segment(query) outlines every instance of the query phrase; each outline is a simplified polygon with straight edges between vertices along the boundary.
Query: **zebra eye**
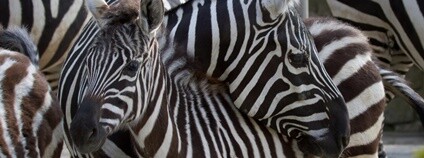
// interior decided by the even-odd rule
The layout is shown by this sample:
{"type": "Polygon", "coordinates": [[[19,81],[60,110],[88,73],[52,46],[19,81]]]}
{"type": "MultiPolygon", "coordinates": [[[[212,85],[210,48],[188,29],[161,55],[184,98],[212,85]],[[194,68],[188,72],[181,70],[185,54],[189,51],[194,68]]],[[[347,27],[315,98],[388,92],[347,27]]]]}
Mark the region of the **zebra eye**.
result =
{"type": "Polygon", "coordinates": [[[125,70],[133,72],[137,71],[139,67],[140,63],[138,61],[134,60],[131,61],[126,65],[125,70]]]}
{"type": "Polygon", "coordinates": [[[300,65],[298,66],[305,64],[309,63],[308,62],[309,57],[307,53],[303,51],[299,53],[297,53],[289,52],[288,59],[289,57],[289,62],[295,65],[300,65]]]}

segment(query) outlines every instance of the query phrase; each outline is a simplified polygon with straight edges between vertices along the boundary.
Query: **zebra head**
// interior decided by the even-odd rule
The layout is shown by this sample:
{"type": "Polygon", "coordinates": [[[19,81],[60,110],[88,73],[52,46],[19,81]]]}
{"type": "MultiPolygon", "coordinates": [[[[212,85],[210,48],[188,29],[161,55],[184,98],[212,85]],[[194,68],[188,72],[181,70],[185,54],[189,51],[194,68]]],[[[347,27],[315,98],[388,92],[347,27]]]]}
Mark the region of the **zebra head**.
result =
{"type": "Polygon", "coordinates": [[[324,68],[317,55],[318,53],[311,35],[305,26],[301,17],[297,12],[294,6],[296,2],[288,0],[286,1],[273,1],[263,0],[256,6],[262,11],[257,11],[263,18],[256,18],[250,15],[250,22],[254,24],[253,28],[250,32],[252,41],[248,53],[254,54],[259,53],[253,62],[252,69],[262,70],[262,76],[259,76],[258,84],[251,86],[260,86],[269,87],[268,94],[264,94],[260,96],[263,102],[271,106],[247,106],[243,103],[239,104],[241,110],[252,116],[261,120],[271,127],[293,139],[298,140],[300,149],[306,153],[311,153],[318,156],[329,157],[338,157],[338,153],[342,151],[348,144],[350,131],[348,112],[343,97],[324,68]],[[328,149],[332,146],[338,146],[339,151],[335,151],[333,155],[322,155],[322,149],[328,149]],[[332,142],[330,138],[336,138],[337,142],[332,142]],[[262,77],[270,77],[261,81],[262,77]],[[267,63],[264,68],[262,63],[267,63]],[[260,65],[256,69],[254,65],[260,65]],[[267,100],[267,98],[273,98],[273,100],[267,100]],[[261,58],[266,61],[257,60],[261,58]]]}
{"type": "Polygon", "coordinates": [[[157,51],[156,40],[154,40],[155,32],[161,23],[163,16],[163,6],[161,0],[144,0],[141,2],[138,0],[121,0],[119,3],[109,6],[101,0],[87,0],[86,5],[93,14],[101,28],[101,30],[86,53],[86,57],[84,61],[84,76],[81,82],[80,88],[82,91],[79,96],[81,100],[78,108],[70,126],[70,135],[74,145],[81,153],[89,153],[98,150],[103,144],[107,137],[119,129],[126,128],[129,123],[135,119],[139,118],[140,112],[145,105],[148,97],[145,92],[149,82],[139,82],[140,80],[145,81],[152,79],[148,77],[151,72],[152,68],[145,68],[153,66],[150,62],[157,51]]]}

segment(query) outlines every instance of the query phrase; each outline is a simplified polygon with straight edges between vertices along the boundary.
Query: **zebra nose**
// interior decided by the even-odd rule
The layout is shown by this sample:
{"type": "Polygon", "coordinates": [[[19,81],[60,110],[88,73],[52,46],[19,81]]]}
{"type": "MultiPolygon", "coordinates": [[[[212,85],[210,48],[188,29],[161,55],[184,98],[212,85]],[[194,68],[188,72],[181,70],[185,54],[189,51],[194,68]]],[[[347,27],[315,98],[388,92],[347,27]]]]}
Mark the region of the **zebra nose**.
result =
{"type": "Polygon", "coordinates": [[[70,135],[73,143],[80,153],[90,153],[99,149],[103,143],[106,137],[106,133],[101,126],[98,125],[92,122],[82,121],[76,120],[71,123],[70,131],[70,135]]]}
{"type": "Polygon", "coordinates": [[[94,140],[98,135],[98,131],[97,128],[93,128],[91,131],[91,132],[88,133],[88,141],[94,140]]]}
{"type": "Polygon", "coordinates": [[[84,153],[90,153],[99,149],[103,144],[106,139],[107,135],[105,129],[100,125],[99,120],[99,107],[98,103],[93,101],[89,99],[85,99],[80,105],[80,107],[77,111],[70,125],[69,132],[74,146],[79,152],[84,153]]]}

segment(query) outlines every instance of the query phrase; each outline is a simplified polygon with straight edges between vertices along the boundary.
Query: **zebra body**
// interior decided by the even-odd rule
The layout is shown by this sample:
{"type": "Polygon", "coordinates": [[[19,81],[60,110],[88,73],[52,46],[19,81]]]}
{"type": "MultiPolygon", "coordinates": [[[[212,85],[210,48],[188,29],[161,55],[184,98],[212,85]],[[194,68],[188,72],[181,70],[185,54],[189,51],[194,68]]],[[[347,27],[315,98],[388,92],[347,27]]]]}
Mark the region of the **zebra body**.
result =
{"type": "Polygon", "coordinates": [[[398,0],[385,0],[369,1],[358,3],[346,0],[327,0],[332,13],[332,15],[357,27],[363,31],[365,35],[369,37],[375,54],[382,62],[395,71],[403,75],[408,71],[412,63],[422,70],[424,70],[424,14],[423,12],[424,2],[420,0],[396,1],[398,0]]]}
{"type": "MultiPolygon", "coordinates": [[[[62,113],[55,95],[52,93],[48,84],[42,73],[38,71],[38,67],[25,55],[38,55],[34,45],[28,35],[23,29],[12,28],[7,30],[0,29],[0,124],[0,157],[59,157],[63,147],[62,113]]],[[[37,58],[32,56],[33,59],[37,58]]]]}
{"type": "MultiPolygon", "coordinates": [[[[195,70],[185,69],[185,76],[175,76],[168,74],[167,67],[163,65],[154,33],[162,20],[160,10],[161,0],[141,1],[140,15],[137,19],[138,12],[137,1],[122,1],[116,5],[108,6],[103,1],[87,3],[102,5],[89,8],[109,8],[101,11],[92,9],[102,29],[89,48],[82,52],[72,52],[68,58],[63,71],[59,88],[59,95],[65,115],[64,127],[66,136],[65,141],[74,156],[83,156],[79,154],[88,154],[94,157],[109,156],[112,147],[115,155],[119,151],[124,155],[150,157],[156,156],[163,157],[167,156],[186,157],[284,157],[283,145],[285,137],[259,123],[253,119],[239,112],[232,103],[227,91],[222,85],[206,79],[199,74],[195,70]],[[110,143],[115,139],[121,141],[132,142],[131,148],[114,148],[119,142],[110,143]]],[[[305,145],[304,151],[310,154],[328,157],[338,157],[346,140],[347,122],[340,121],[347,116],[340,107],[339,111],[332,111],[334,107],[327,107],[323,105],[315,105],[314,114],[307,113],[303,118],[314,122],[313,127],[306,123],[305,127],[319,133],[318,139],[313,135],[309,135],[307,130],[295,127],[290,127],[292,134],[297,132],[298,137],[289,138],[300,142],[295,144],[305,145]]],[[[175,51],[171,40],[168,51],[175,51]]],[[[291,107],[296,111],[300,107],[291,107]]],[[[186,61],[182,56],[180,62],[186,61]]],[[[294,121],[291,126],[296,126],[294,121]]]]}

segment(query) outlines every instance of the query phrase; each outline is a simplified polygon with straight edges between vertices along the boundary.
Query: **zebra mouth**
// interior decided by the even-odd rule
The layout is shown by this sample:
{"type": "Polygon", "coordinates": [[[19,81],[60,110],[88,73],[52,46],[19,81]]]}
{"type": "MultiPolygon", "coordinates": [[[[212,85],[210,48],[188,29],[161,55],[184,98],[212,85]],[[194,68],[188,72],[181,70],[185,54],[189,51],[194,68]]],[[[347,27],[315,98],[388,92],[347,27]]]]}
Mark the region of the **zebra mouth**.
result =
{"type": "Polygon", "coordinates": [[[324,156],[323,155],[323,152],[319,145],[318,145],[314,139],[309,136],[302,136],[300,140],[298,142],[298,146],[302,148],[299,149],[306,155],[314,155],[320,157],[324,156]]]}
{"type": "Polygon", "coordinates": [[[85,122],[81,122],[81,120],[76,120],[71,123],[70,134],[73,143],[76,148],[79,152],[84,154],[94,152],[98,150],[99,150],[106,140],[107,136],[106,131],[103,127],[96,123],[90,123],[86,121],[85,122]]]}
{"type": "Polygon", "coordinates": [[[82,135],[73,135],[72,133],[72,139],[76,147],[79,152],[84,154],[94,152],[99,150],[104,143],[106,139],[106,137],[104,130],[96,131],[94,130],[88,134],[82,133],[80,134],[82,135]]]}

